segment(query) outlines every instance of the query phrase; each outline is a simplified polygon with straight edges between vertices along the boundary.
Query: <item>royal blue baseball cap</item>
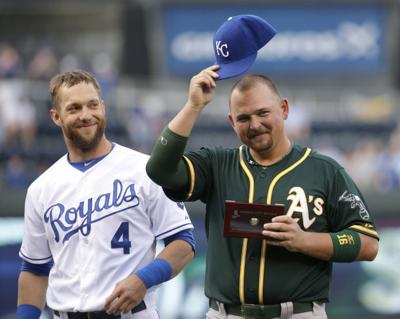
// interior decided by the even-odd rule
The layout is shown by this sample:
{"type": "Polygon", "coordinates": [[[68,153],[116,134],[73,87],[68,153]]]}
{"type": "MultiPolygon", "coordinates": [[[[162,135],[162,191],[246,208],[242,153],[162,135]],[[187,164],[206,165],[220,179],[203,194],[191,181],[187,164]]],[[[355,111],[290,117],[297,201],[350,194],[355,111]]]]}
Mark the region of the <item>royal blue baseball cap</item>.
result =
{"type": "Polygon", "coordinates": [[[255,15],[236,15],[228,18],[219,28],[214,35],[213,40],[214,53],[216,58],[216,62],[221,68],[216,71],[219,75],[218,80],[226,79],[237,76],[247,71],[255,61],[258,51],[275,36],[276,30],[266,21],[260,17],[255,15]]]}

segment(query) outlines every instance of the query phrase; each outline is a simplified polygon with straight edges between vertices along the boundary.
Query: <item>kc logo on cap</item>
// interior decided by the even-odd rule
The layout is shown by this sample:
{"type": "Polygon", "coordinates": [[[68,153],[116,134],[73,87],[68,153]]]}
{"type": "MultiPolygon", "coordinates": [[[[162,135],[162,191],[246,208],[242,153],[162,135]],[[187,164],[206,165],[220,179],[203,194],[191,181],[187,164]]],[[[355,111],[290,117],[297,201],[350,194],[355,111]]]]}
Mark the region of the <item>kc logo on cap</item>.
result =
{"type": "Polygon", "coordinates": [[[237,76],[247,71],[255,61],[258,51],[275,36],[276,30],[270,24],[260,17],[253,15],[239,15],[228,18],[226,22],[222,24],[215,34],[213,40],[213,44],[216,62],[221,67],[217,72],[219,76],[218,80],[226,79],[237,76]]]}

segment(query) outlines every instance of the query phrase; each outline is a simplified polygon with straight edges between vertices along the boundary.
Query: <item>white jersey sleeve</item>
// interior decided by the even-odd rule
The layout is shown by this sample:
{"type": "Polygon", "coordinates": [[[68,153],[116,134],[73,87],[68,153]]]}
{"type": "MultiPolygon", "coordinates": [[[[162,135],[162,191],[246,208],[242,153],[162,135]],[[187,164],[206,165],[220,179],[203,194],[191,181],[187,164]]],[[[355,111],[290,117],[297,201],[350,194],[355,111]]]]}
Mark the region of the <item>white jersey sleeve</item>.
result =
{"type": "Polygon", "coordinates": [[[192,229],[193,227],[183,202],[175,202],[166,197],[161,187],[151,182],[150,187],[150,192],[147,196],[148,201],[147,205],[148,213],[151,219],[153,232],[156,239],[159,240],[166,238],[179,232],[186,229],[192,229]]]}
{"type": "Polygon", "coordinates": [[[30,187],[27,192],[25,203],[24,232],[22,244],[19,254],[22,259],[30,263],[39,264],[47,263],[52,261],[52,255],[48,243],[47,233],[41,217],[38,207],[36,206],[37,202],[33,189],[30,187]]]}

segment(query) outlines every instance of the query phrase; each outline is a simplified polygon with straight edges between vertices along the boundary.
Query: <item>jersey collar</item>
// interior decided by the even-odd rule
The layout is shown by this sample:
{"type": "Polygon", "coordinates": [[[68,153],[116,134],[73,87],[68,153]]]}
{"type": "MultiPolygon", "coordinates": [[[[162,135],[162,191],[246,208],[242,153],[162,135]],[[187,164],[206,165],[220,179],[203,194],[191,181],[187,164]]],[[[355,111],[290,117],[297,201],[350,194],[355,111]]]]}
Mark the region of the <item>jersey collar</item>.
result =
{"type": "Polygon", "coordinates": [[[75,168],[83,172],[87,171],[88,169],[92,167],[103,159],[111,153],[115,146],[115,143],[112,143],[112,148],[110,152],[106,154],[101,156],[87,161],[79,162],[71,162],[68,158],[68,162],[75,168]]]}
{"type": "Polygon", "coordinates": [[[244,149],[244,153],[246,160],[246,161],[249,165],[256,166],[263,168],[267,168],[275,165],[281,162],[285,159],[291,154],[293,149],[294,149],[293,145],[292,141],[288,152],[283,156],[276,162],[270,165],[262,165],[257,162],[252,156],[247,145],[245,145],[244,149]]]}

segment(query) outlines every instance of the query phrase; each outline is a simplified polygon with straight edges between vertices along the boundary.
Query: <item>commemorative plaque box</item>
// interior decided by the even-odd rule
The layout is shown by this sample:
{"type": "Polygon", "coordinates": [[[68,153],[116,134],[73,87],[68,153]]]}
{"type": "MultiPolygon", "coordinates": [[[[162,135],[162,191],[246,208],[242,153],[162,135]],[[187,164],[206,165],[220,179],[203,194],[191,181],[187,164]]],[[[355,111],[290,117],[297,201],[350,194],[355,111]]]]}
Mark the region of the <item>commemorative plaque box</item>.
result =
{"type": "Polygon", "coordinates": [[[273,217],[285,214],[284,209],[284,205],[272,205],[261,203],[250,203],[226,200],[225,203],[224,228],[224,236],[227,237],[250,238],[255,239],[266,239],[266,237],[262,235],[263,225],[270,222],[273,217]]]}

